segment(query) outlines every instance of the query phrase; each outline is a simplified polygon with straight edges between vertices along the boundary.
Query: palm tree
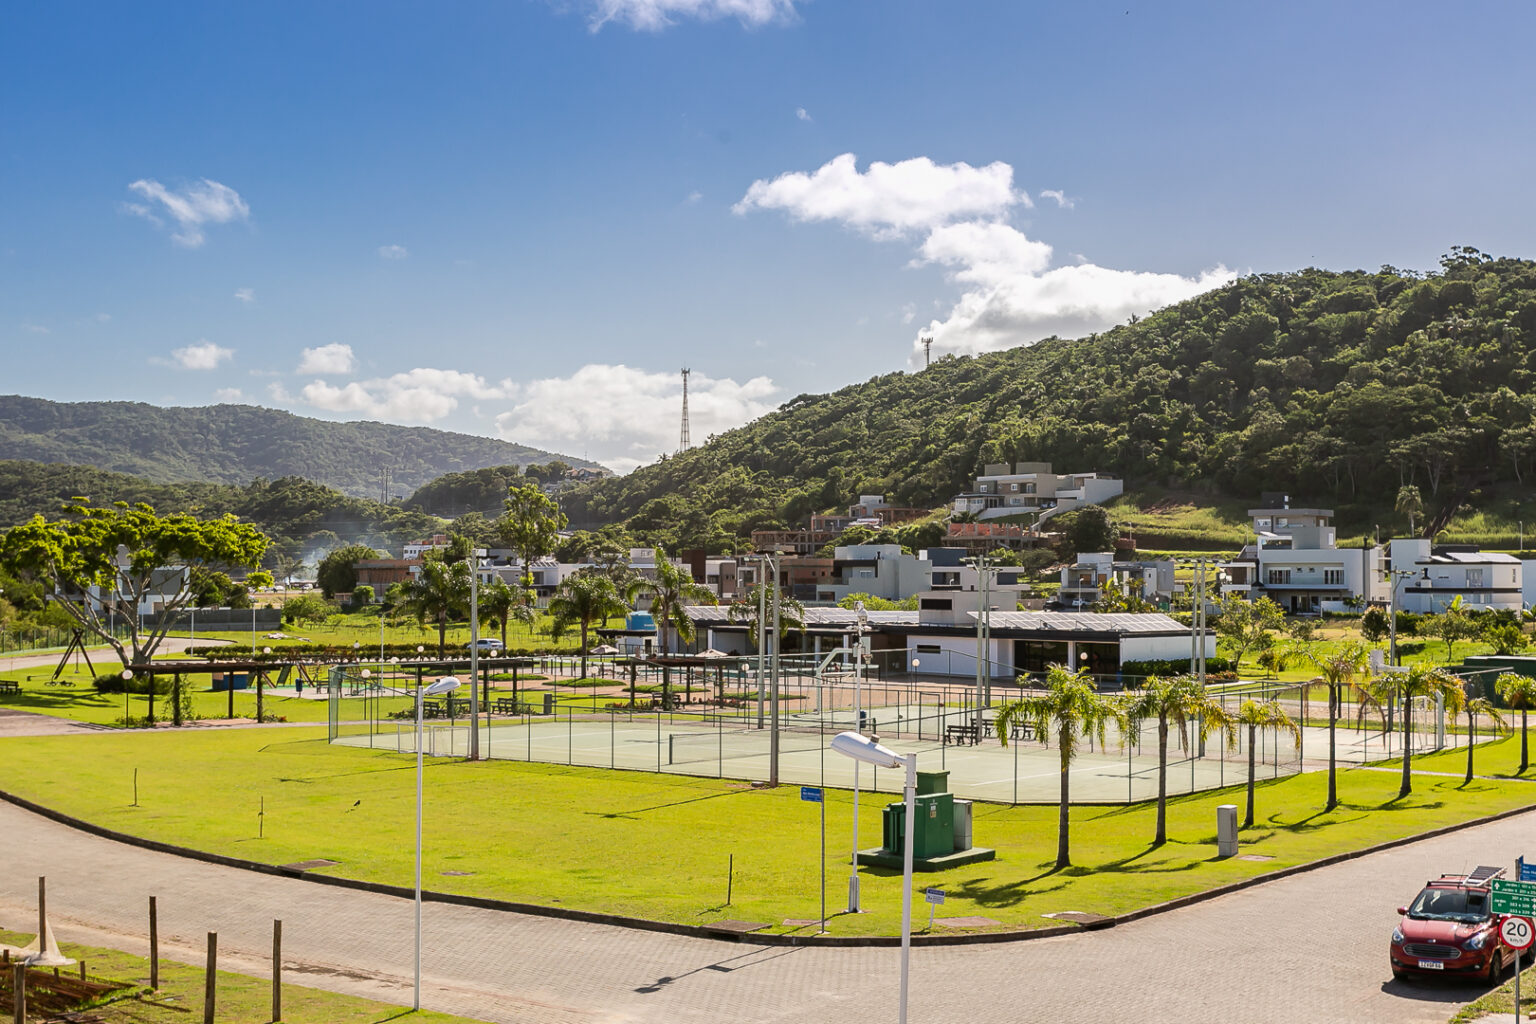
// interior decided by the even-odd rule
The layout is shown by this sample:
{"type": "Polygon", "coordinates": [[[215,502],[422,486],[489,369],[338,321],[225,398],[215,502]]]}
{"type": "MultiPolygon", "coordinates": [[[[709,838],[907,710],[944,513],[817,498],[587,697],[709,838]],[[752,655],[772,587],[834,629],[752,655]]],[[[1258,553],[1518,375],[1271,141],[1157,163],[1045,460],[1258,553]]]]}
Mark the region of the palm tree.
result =
{"type": "Polygon", "coordinates": [[[1319,656],[1314,655],[1312,659],[1320,671],[1322,680],[1328,689],[1329,709],[1329,751],[1328,792],[1325,812],[1338,806],[1337,787],[1336,726],[1341,708],[1343,690],[1354,685],[1355,678],[1368,665],[1368,653],[1362,644],[1350,642],[1328,654],[1319,656]]]}
{"type": "Polygon", "coordinates": [[[479,609],[483,618],[499,625],[503,650],[508,646],[508,621],[516,621],[530,627],[536,620],[537,615],[533,607],[532,592],[520,584],[513,585],[500,578],[479,591],[479,609]]]}
{"type": "Polygon", "coordinates": [[[583,679],[587,677],[588,633],[593,621],[607,618],[617,608],[621,614],[626,608],[609,577],[601,572],[578,571],[560,583],[549,603],[549,610],[552,617],[551,636],[558,639],[572,624],[580,624],[580,674],[583,679]]]}
{"type": "Polygon", "coordinates": [[[1403,485],[1399,490],[1395,504],[1395,511],[1408,517],[1409,523],[1409,535],[1413,536],[1415,532],[1414,527],[1415,517],[1423,511],[1423,501],[1418,487],[1414,485],[1403,485]]]}
{"type": "Polygon", "coordinates": [[[1411,767],[1412,749],[1411,735],[1412,699],[1417,696],[1442,696],[1448,709],[1456,713],[1460,712],[1465,695],[1459,680],[1443,670],[1420,662],[1409,667],[1407,671],[1397,675],[1398,687],[1402,701],[1403,742],[1402,775],[1399,798],[1407,797],[1412,791],[1411,767]]]}
{"type": "Polygon", "coordinates": [[[429,618],[436,624],[439,634],[438,655],[441,659],[445,655],[447,623],[452,619],[468,615],[470,584],[470,568],[467,562],[446,563],[441,558],[425,557],[421,565],[419,574],[405,586],[404,605],[422,626],[429,618]]]}
{"type": "Polygon", "coordinates": [[[1216,699],[1209,695],[1196,678],[1186,675],[1172,678],[1148,677],[1140,692],[1122,709],[1125,719],[1133,726],[1151,718],[1158,722],[1158,790],[1156,824],[1153,845],[1160,846],[1166,842],[1167,752],[1170,725],[1176,726],[1185,749],[1190,747],[1190,723],[1195,723],[1202,744],[1215,726],[1226,730],[1229,745],[1233,738],[1230,716],[1216,699]]]}
{"type": "Polygon", "coordinates": [[[1085,736],[1094,736],[1103,747],[1109,722],[1124,723],[1125,717],[1119,701],[1099,694],[1086,670],[1072,671],[1060,666],[1051,666],[1047,678],[1047,692],[1042,695],[1021,698],[1001,705],[995,723],[995,731],[1005,747],[1010,730],[1016,725],[1028,725],[1041,738],[1054,732],[1059,752],[1060,770],[1060,800],[1056,870],[1071,866],[1069,847],[1069,785],[1071,765],[1085,736]]]}
{"type": "MultiPolygon", "coordinates": [[[[772,617],[774,608],[772,588],[766,583],[759,583],[728,607],[728,618],[733,622],[747,622],[749,626],[748,637],[754,647],[759,647],[762,625],[758,620],[760,599],[768,617],[772,617]]],[[[804,607],[797,599],[779,594],[779,622],[782,628],[804,630],[804,607]]]]}
{"type": "Polygon", "coordinates": [[[1277,728],[1286,730],[1299,746],[1301,738],[1301,727],[1286,714],[1277,701],[1272,700],[1261,702],[1247,699],[1240,705],[1236,720],[1238,724],[1247,727],[1248,754],[1247,804],[1243,828],[1250,828],[1254,825],[1256,757],[1256,741],[1258,728],[1277,728]]]}
{"type": "Polygon", "coordinates": [[[1502,727],[1505,723],[1505,719],[1495,705],[1485,697],[1468,694],[1462,703],[1462,710],[1468,717],[1467,767],[1463,785],[1471,784],[1474,772],[1474,756],[1476,729],[1476,715],[1483,715],[1492,720],[1496,727],[1502,727]]]}
{"type": "Polygon", "coordinates": [[[683,610],[688,603],[716,604],[717,600],[713,592],[694,581],[689,570],[668,560],[663,549],[658,546],[655,550],[655,577],[641,580],[638,586],[639,591],[651,594],[650,611],[657,624],[660,653],[668,651],[670,627],[675,626],[680,641],[690,642],[694,634],[692,623],[683,610]]]}
{"type": "Polygon", "coordinates": [[[1536,678],[1511,672],[1501,673],[1495,682],[1495,691],[1504,702],[1506,707],[1519,710],[1521,721],[1521,758],[1517,774],[1523,774],[1529,768],[1527,723],[1528,711],[1536,706],[1536,678]]]}

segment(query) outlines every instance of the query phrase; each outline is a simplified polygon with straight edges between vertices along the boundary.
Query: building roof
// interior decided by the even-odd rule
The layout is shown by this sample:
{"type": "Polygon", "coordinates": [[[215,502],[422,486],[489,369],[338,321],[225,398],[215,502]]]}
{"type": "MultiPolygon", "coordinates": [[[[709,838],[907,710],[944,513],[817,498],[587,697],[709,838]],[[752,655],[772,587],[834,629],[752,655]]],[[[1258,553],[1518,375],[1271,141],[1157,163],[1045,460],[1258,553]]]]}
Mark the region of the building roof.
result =
{"type": "MultiPolygon", "coordinates": [[[[1497,563],[1514,565],[1521,563],[1516,557],[1504,553],[1490,552],[1442,552],[1431,556],[1426,562],[1433,564],[1445,564],[1449,563],[1472,564],[1497,563]]],[[[1424,564],[1426,559],[1419,559],[1416,564],[1424,564]]]]}
{"type": "MultiPolygon", "coordinates": [[[[1190,629],[1168,615],[1157,613],[1036,612],[992,611],[989,621],[994,635],[1013,634],[1103,637],[1107,636],[1188,634],[1190,629]]],[[[953,632],[974,633],[974,626],[921,621],[918,611],[866,611],[869,623],[876,631],[906,633],[929,632],[953,632]]],[[[847,631],[855,627],[857,620],[857,611],[836,607],[804,608],[803,616],[807,629],[847,631]]],[[[745,621],[731,622],[727,606],[690,606],[684,611],[695,624],[748,627],[745,621]]],[[[968,616],[973,622],[978,613],[969,611],[968,616]]]]}

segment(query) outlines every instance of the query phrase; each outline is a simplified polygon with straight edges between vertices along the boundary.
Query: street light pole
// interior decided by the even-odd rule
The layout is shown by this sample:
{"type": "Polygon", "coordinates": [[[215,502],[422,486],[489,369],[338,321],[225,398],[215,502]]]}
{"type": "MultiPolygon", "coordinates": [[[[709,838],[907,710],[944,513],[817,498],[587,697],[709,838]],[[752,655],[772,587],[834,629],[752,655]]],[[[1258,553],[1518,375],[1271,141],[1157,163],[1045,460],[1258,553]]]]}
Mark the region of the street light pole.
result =
{"type": "Polygon", "coordinates": [[[416,740],[417,762],[416,793],[416,831],[414,908],[415,928],[414,979],[414,994],[413,1009],[419,1011],[421,1007],[422,891],[422,818],[423,794],[423,695],[437,695],[450,692],[459,685],[459,680],[449,675],[426,687],[418,687],[416,695],[416,740]]]}
{"type": "Polygon", "coordinates": [[[470,686],[470,726],[468,760],[475,761],[479,759],[479,701],[480,679],[478,668],[479,639],[478,626],[478,579],[479,555],[472,542],[470,556],[471,576],[470,599],[470,686]]]}
{"type": "Polygon", "coordinates": [[[771,664],[771,687],[770,710],[771,724],[770,747],[770,786],[777,786],[779,782],[780,736],[780,704],[779,700],[782,642],[780,583],[776,563],[771,563],[773,567],[773,624],[774,646],[771,664]]]}
{"type": "MultiPolygon", "coordinates": [[[[860,913],[860,882],[858,872],[860,772],[860,762],[855,759],[854,770],[852,840],[848,894],[848,913],[860,913]]],[[[864,656],[865,633],[868,626],[868,615],[862,600],[856,603],[856,641],[854,724],[855,731],[862,734],[864,719],[862,704],[862,677],[865,669],[864,656]]]]}
{"type": "Polygon", "coordinates": [[[767,640],[767,613],[766,608],[768,556],[758,556],[758,577],[759,605],[757,623],[756,687],[757,691],[757,726],[760,730],[764,727],[765,687],[764,682],[765,664],[764,660],[767,640]]]}

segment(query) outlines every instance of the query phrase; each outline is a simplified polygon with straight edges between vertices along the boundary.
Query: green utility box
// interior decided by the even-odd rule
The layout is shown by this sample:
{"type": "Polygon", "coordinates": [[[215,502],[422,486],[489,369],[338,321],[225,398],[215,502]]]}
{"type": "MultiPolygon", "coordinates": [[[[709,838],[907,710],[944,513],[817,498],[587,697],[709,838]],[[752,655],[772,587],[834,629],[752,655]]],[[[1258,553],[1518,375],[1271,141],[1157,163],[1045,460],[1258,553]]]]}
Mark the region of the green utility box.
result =
{"type": "MultiPolygon", "coordinates": [[[[914,858],[925,859],[951,854],[955,851],[953,820],[953,795],[947,792],[915,796],[914,807],[917,824],[913,836],[914,858]]],[[[904,851],[905,802],[887,804],[883,814],[883,848],[894,851],[904,851]]]]}

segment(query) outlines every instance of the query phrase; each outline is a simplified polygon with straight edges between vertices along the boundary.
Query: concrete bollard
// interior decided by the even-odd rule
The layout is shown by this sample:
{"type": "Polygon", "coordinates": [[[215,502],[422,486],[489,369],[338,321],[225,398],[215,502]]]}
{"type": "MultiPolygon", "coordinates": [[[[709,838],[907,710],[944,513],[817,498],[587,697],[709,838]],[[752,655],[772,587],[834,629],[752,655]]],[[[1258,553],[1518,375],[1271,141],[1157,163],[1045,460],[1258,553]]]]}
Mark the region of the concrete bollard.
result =
{"type": "Polygon", "coordinates": [[[1224,858],[1237,856],[1239,848],[1237,814],[1237,806],[1228,804],[1217,806],[1218,846],[1218,856],[1224,858]]]}

